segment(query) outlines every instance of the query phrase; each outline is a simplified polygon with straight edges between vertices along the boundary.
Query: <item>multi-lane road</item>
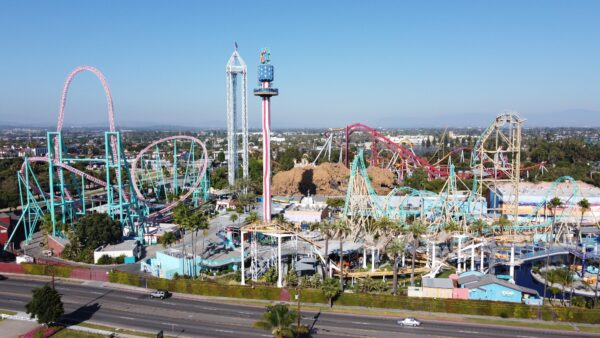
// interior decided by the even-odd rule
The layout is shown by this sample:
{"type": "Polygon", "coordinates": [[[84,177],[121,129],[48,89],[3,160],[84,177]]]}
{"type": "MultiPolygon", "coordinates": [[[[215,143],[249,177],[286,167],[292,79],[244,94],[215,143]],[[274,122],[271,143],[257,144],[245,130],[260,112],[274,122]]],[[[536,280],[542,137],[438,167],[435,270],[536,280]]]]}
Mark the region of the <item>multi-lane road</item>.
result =
{"type": "MultiPolygon", "coordinates": [[[[113,289],[96,285],[91,285],[57,282],[55,287],[62,294],[65,307],[65,318],[75,322],[87,320],[109,326],[155,332],[163,330],[165,334],[189,337],[270,337],[269,332],[252,328],[252,323],[260,318],[265,308],[202,300],[192,299],[175,296],[164,300],[150,299],[148,293],[113,289]]],[[[542,331],[519,328],[435,321],[423,321],[423,326],[416,328],[401,328],[396,323],[397,318],[323,313],[318,315],[313,312],[303,312],[303,324],[315,327],[315,337],[460,337],[470,338],[475,337],[547,338],[572,337],[578,335],[573,332],[542,331]]],[[[24,307],[31,297],[31,290],[44,284],[46,282],[21,279],[19,276],[0,281],[0,308],[24,312],[24,307]]]]}

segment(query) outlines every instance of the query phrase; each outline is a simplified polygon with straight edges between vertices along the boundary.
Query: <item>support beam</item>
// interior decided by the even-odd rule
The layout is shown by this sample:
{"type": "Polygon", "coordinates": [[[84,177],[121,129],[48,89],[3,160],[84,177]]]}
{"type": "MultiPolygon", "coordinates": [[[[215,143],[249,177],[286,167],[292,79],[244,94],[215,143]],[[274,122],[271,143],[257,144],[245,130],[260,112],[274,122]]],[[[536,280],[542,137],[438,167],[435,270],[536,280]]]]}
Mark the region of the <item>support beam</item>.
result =
{"type": "Polygon", "coordinates": [[[244,236],[245,232],[241,230],[240,235],[240,239],[241,259],[240,263],[241,271],[241,285],[246,285],[245,280],[245,261],[244,242],[244,236]]]}
{"type": "Polygon", "coordinates": [[[484,257],[483,242],[482,245],[480,248],[480,272],[483,272],[484,270],[484,257]]]}
{"type": "Polygon", "coordinates": [[[457,265],[457,273],[461,273],[462,272],[461,267],[461,263],[462,245],[462,236],[458,237],[459,241],[458,246],[457,265]]]}
{"type": "Polygon", "coordinates": [[[375,247],[373,247],[375,246],[371,247],[372,264],[371,271],[371,272],[375,272],[375,247]]]}
{"type": "Polygon", "coordinates": [[[474,243],[471,247],[471,266],[470,270],[473,271],[475,271],[475,246],[474,243]]]}
{"type": "Polygon", "coordinates": [[[514,279],[514,265],[515,251],[514,244],[511,245],[510,262],[510,268],[509,272],[511,279],[515,280],[514,279]]]}
{"type": "Polygon", "coordinates": [[[281,235],[277,235],[278,243],[278,263],[277,267],[278,273],[277,287],[281,288],[282,286],[283,288],[282,279],[282,260],[281,247],[282,237],[281,235]]]}

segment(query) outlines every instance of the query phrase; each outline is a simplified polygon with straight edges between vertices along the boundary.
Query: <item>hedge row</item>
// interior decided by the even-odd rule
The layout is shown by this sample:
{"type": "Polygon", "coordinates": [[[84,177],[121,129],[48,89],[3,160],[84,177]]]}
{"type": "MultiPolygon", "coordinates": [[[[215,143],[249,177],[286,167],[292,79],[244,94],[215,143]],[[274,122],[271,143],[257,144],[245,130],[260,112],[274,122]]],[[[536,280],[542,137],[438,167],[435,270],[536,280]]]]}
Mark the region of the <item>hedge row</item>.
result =
{"type": "Polygon", "coordinates": [[[40,275],[52,275],[54,270],[54,275],[57,277],[70,278],[73,268],[69,266],[59,265],[45,265],[30,263],[21,264],[23,270],[25,274],[40,275]]]}
{"type": "Polygon", "coordinates": [[[111,271],[109,274],[109,282],[128,285],[134,286],[138,286],[138,287],[142,285],[141,281],[141,277],[138,275],[117,271],[111,271]]]}
{"type": "Polygon", "coordinates": [[[280,299],[281,289],[264,286],[239,286],[225,285],[212,282],[206,282],[195,280],[185,279],[169,280],[157,278],[147,278],[147,284],[148,288],[162,289],[166,289],[173,292],[185,293],[208,296],[212,296],[236,298],[259,299],[273,300],[275,301],[280,299]]]}
{"type": "MultiPolygon", "coordinates": [[[[537,319],[541,311],[542,319],[547,320],[600,324],[600,310],[572,307],[568,308],[547,306],[540,307],[513,303],[482,301],[473,301],[452,299],[411,298],[404,296],[396,296],[380,294],[344,293],[335,300],[335,305],[350,306],[356,306],[391,309],[402,309],[420,311],[492,316],[507,318],[522,318],[537,319]]],[[[248,286],[228,285],[189,279],[170,280],[158,278],[146,278],[147,288],[168,290],[172,292],[221,297],[270,300],[275,301],[280,300],[281,289],[268,286],[248,286]]],[[[313,303],[328,304],[327,300],[319,289],[300,289],[300,300],[305,303],[313,303]]],[[[122,272],[113,272],[108,276],[111,282],[137,286],[141,286],[141,280],[139,276],[122,272]]],[[[296,290],[289,289],[290,300],[294,300],[296,290]]]]}

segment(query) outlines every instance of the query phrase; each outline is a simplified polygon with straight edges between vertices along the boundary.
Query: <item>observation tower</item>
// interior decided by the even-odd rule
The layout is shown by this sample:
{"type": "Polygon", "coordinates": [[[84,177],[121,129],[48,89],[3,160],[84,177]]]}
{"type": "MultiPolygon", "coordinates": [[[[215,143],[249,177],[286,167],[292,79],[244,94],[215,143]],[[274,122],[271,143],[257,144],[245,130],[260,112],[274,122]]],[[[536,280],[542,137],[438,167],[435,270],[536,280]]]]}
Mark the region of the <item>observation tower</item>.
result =
{"type": "Polygon", "coordinates": [[[236,177],[236,173],[238,166],[238,119],[240,114],[238,106],[238,92],[241,88],[241,106],[242,152],[242,172],[244,178],[248,177],[248,123],[247,100],[247,67],[244,61],[238,53],[238,46],[235,42],[235,48],[226,66],[227,86],[227,129],[228,151],[227,162],[228,160],[228,182],[232,187],[235,183],[236,177]],[[241,80],[240,89],[238,89],[238,75],[241,80]]]}
{"type": "Polygon", "coordinates": [[[258,67],[258,79],[262,87],[254,89],[254,95],[262,98],[262,119],[263,141],[263,221],[268,224],[271,220],[271,190],[270,141],[270,97],[278,95],[278,89],[270,87],[274,79],[274,67],[270,63],[270,53],[267,49],[263,49],[260,54],[260,64],[258,67]]]}

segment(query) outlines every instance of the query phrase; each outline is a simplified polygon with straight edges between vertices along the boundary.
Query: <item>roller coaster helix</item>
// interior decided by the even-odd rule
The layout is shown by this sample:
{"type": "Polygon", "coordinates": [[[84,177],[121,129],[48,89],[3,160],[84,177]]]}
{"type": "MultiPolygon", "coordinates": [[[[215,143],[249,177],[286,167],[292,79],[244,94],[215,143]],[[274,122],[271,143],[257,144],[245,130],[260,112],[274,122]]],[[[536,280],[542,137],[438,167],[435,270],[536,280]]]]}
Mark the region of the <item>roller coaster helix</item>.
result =
{"type": "Polygon", "coordinates": [[[52,236],[65,236],[65,230],[57,226],[59,222],[68,227],[74,227],[78,218],[90,212],[104,212],[121,222],[126,236],[135,237],[143,242],[145,229],[150,224],[166,217],[173,208],[191,197],[194,204],[208,197],[209,180],[207,170],[208,162],[205,144],[193,136],[174,136],[161,139],[150,144],[138,154],[130,167],[122,145],[120,132],[115,129],[114,114],[112,96],[106,79],[98,69],[88,66],[81,66],[74,69],[68,76],[63,89],[56,132],[47,132],[47,156],[25,158],[21,168],[17,173],[22,211],[19,219],[3,249],[7,249],[17,231],[23,231],[26,243],[30,240],[44,214],[49,213],[52,224],[52,236]],[[109,123],[109,131],[104,132],[105,151],[103,157],[87,157],[82,155],[67,153],[62,132],[68,89],[75,75],[85,71],[93,73],[101,82],[107,98],[109,123]],[[160,163],[167,163],[172,167],[165,169],[171,176],[167,181],[163,175],[166,165],[155,165],[153,173],[145,166],[144,157],[151,148],[155,148],[154,159],[160,163]],[[37,163],[47,164],[48,168],[48,182],[46,190],[32,167],[37,163]],[[190,144],[189,150],[182,155],[177,152],[177,142],[190,144]],[[171,151],[172,162],[165,162],[161,160],[164,151],[171,151]],[[90,173],[87,169],[98,166],[104,170],[104,178],[98,170],[90,173]],[[151,186],[152,199],[147,199],[147,190],[151,186]]]}

